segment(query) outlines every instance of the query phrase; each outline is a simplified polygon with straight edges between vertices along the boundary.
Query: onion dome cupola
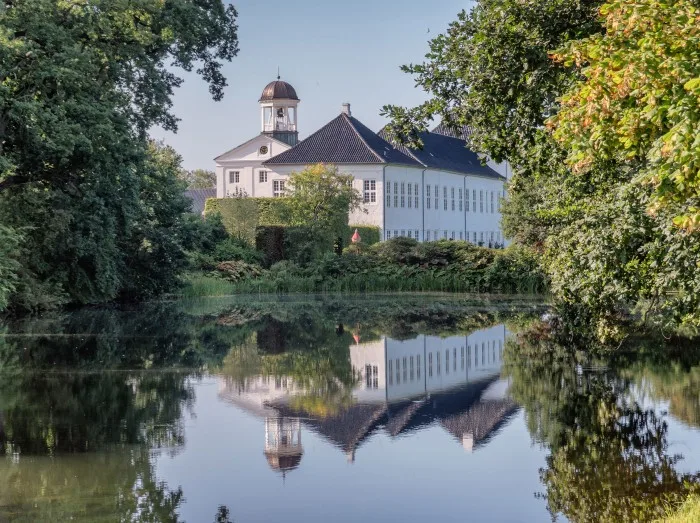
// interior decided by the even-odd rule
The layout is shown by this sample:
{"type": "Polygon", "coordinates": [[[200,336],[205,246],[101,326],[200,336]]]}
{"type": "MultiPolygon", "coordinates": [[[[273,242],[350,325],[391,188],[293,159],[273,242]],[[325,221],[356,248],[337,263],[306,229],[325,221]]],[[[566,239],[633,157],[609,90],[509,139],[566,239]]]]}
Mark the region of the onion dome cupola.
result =
{"type": "Polygon", "coordinates": [[[259,100],[261,111],[261,119],[262,133],[293,146],[298,143],[298,118],[297,109],[300,101],[294,87],[290,84],[281,80],[278,74],[277,79],[269,83],[263,90],[259,100]]]}

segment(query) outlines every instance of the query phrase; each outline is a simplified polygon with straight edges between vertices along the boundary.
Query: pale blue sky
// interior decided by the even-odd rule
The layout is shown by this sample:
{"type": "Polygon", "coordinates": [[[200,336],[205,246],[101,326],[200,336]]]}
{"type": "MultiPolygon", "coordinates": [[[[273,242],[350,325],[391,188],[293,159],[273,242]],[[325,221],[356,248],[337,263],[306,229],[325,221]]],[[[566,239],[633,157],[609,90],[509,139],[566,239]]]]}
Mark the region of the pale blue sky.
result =
{"type": "Polygon", "coordinates": [[[347,2],[310,0],[235,0],[238,13],[240,54],[223,68],[229,84],[222,102],[212,101],[205,83],[193,74],[185,76],[186,81],[174,96],[174,112],[181,120],[177,135],[154,128],[152,136],[163,139],[183,156],[184,168],[214,168],[213,158],[260,133],[260,121],[258,99],[264,86],[275,78],[279,65],[282,78],[294,86],[301,100],[299,111],[299,128],[302,139],[339,114],[342,102],[351,102],[354,115],[376,132],[385,122],[378,112],[384,104],[416,105],[425,99],[425,94],[414,86],[414,78],[398,70],[401,64],[421,61],[428,50],[428,40],[446,29],[462,9],[469,9],[473,3],[468,0],[356,0],[347,2]]]}

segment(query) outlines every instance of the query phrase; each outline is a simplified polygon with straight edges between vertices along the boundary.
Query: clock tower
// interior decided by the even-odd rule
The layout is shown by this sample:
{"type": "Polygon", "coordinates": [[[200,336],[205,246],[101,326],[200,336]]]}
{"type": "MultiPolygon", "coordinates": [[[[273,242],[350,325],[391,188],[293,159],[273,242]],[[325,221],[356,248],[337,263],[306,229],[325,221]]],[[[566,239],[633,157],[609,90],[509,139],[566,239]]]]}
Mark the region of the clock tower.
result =
{"type": "Polygon", "coordinates": [[[259,100],[261,111],[261,133],[293,146],[298,143],[297,108],[300,101],[294,88],[278,76],[276,80],[270,83],[265,87],[259,100]]]}

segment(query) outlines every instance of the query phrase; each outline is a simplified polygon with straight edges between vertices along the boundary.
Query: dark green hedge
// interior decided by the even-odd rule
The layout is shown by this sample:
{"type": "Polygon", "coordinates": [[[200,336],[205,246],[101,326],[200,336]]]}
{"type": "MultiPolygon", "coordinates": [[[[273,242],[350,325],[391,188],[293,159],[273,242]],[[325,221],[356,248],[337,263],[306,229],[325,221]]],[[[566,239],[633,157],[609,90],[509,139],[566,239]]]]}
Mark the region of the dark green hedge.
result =
{"type": "MultiPolygon", "coordinates": [[[[333,252],[338,238],[335,233],[320,234],[312,231],[309,227],[298,226],[262,225],[256,228],[255,239],[256,249],[264,255],[264,265],[268,267],[282,260],[289,260],[303,266],[307,265],[320,256],[328,252],[333,252]]],[[[348,245],[356,228],[364,245],[369,245],[379,242],[379,229],[374,227],[360,226],[347,226],[341,241],[342,248],[348,245]]]]}

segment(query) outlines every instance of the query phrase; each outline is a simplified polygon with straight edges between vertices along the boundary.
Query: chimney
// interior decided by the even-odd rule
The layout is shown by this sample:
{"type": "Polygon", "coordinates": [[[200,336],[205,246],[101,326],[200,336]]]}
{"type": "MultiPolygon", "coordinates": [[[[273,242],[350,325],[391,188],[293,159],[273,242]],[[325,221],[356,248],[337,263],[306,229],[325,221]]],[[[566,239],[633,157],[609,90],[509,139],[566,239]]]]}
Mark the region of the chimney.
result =
{"type": "Polygon", "coordinates": [[[350,103],[343,103],[342,106],[342,113],[347,115],[348,116],[352,116],[351,113],[350,103]]]}

